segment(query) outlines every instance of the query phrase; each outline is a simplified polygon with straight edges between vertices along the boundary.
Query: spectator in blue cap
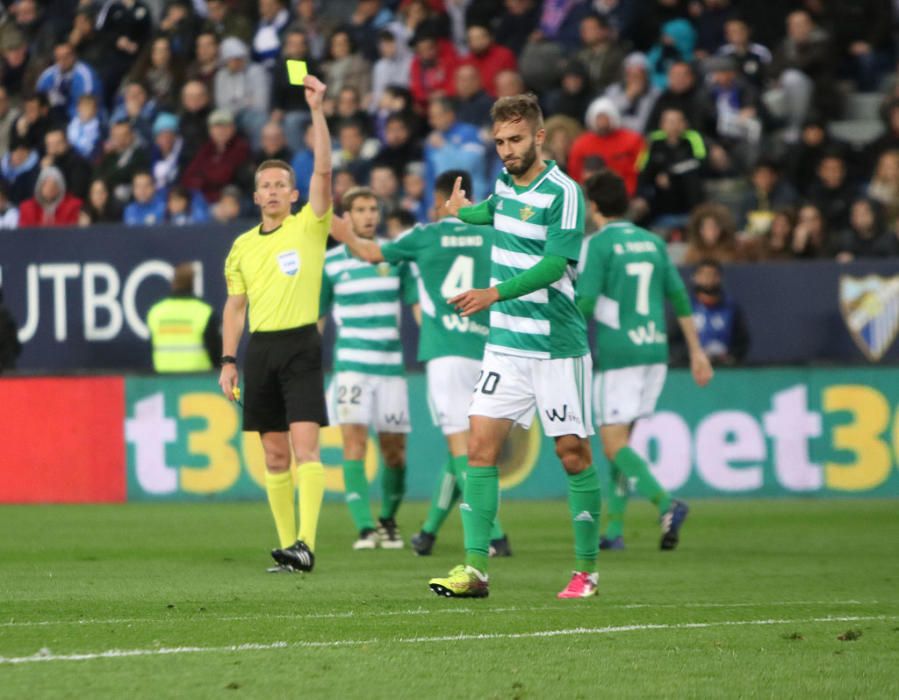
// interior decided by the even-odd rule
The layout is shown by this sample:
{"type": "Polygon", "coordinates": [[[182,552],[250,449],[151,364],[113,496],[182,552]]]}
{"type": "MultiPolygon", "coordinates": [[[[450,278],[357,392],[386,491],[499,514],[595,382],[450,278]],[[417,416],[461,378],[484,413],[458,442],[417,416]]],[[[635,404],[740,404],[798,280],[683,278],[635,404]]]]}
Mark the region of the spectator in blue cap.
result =
{"type": "Polygon", "coordinates": [[[166,112],[159,113],[153,123],[153,133],[154,145],[152,153],[152,174],[156,187],[160,189],[166,188],[175,183],[179,178],[185,161],[184,148],[184,140],[179,134],[179,118],[173,114],[166,112]]]}

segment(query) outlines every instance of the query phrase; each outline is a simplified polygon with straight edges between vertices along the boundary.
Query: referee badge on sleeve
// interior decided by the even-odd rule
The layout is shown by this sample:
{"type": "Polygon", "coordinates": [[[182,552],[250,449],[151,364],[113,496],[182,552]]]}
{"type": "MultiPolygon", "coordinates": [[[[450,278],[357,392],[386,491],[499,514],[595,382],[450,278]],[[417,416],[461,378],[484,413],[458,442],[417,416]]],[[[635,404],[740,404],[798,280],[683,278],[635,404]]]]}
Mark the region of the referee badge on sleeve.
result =
{"type": "Polygon", "coordinates": [[[277,257],[279,266],[282,272],[289,276],[293,276],[298,273],[300,266],[299,256],[296,250],[290,250],[279,253],[277,257]]]}

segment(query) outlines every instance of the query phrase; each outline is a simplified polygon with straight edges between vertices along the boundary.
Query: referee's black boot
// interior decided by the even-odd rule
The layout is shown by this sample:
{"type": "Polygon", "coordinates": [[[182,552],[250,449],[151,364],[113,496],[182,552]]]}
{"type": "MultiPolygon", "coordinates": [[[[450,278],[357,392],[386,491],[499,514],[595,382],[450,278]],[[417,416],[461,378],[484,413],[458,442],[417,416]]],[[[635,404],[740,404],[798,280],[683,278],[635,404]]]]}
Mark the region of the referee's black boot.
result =
{"type": "Polygon", "coordinates": [[[288,566],[297,571],[309,572],[313,571],[315,560],[314,554],[304,542],[299,540],[287,548],[272,550],[272,556],[277,563],[284,566],[288,566]]]}

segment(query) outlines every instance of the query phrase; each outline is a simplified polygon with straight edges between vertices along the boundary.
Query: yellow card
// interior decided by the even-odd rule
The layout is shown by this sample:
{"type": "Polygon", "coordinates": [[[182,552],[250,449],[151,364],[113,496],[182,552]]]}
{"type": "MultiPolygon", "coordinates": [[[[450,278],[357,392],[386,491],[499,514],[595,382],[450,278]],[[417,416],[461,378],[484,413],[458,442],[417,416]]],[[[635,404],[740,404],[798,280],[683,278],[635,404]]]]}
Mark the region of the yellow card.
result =
{"type": "Polygon", "coordinates": [[[291,85],[303,85],[307,72],[307,65],[305,61],[293,59],[288,59],[286,63],[288,72],[289,81],[291,85]]]}

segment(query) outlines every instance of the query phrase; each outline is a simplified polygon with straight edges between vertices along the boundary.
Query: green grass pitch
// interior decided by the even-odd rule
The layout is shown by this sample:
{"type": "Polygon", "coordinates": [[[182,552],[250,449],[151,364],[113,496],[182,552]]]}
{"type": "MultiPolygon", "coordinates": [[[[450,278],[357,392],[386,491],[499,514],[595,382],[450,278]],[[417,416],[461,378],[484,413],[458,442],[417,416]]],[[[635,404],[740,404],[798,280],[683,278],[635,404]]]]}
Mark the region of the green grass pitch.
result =
{"type": "MultiPolygon", "coordinates": [[[[645,503],[633,503],[627,519],[628,550],[600,556],[601,597],[588,600],[556,601],[569,575],[571,538],[565,503],[504,502],[502,515],[516,556],[492,562],[490,599],[473,601],[440,599],[428,591],[427,580],[461,561],[461,535],[457,514],[451,518],[432,558],[417,558],[408,551],[351,552],[352,529],[343,505],[328,504],[323,513],[316,571],[310,575],[265,575],[273,529],[265,503],[41,507],[0,507],[0,697],[192,697],[476,698],[765,697],[897,697],[899,688],[899,503],[892,501],[786,501],[695,501],[677,552],[660,552],[652,511],[645,503]]],[[[424,514],[424,504],[408,504],[399,518],[409,536],[424,514]]]]}

